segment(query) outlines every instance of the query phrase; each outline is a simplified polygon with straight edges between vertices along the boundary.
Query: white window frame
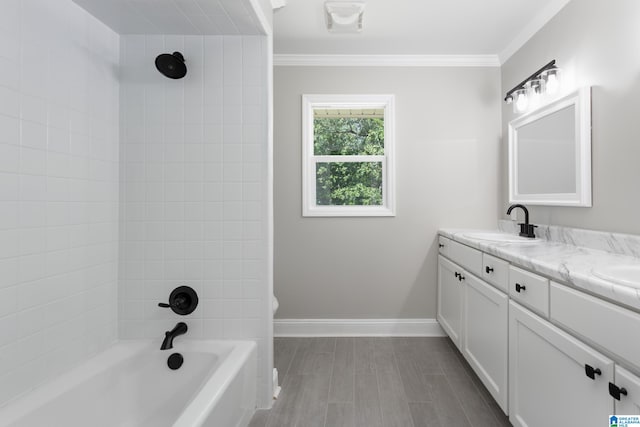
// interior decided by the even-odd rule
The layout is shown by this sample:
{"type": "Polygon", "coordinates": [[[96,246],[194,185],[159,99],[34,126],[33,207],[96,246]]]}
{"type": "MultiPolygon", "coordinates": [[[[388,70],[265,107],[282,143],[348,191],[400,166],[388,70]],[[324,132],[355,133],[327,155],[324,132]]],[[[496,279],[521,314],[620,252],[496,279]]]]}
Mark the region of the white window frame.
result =
{"type": "Polygon", "coordinates": [[[375,95],[332,95],[328,94],[316,95],[304,94],[302,98],[302,139],[303,145],[302,149],[303,211],[303,217],[342,217],[395,216],[396,207],[395,202],[395,105],[394,95],[385,94],[375,95]],[[380,156],[361,155],[337,156],[314,156],[314,109],[379,109],[384,108],[384,155],[380,156]],[[382,162],[382,205],[378,206],[346,205],[322,206],[316,205],[316,163],[323,162],[369,162],[382,162]]]}

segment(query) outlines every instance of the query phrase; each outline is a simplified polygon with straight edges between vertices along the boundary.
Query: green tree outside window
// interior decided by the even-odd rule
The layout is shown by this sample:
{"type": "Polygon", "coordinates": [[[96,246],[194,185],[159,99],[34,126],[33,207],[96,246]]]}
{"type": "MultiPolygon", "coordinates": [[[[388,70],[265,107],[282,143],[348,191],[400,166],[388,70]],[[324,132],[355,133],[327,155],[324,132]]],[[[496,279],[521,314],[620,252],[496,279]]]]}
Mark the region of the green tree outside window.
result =
{"type": "MultiPolygon", "coordinates": [[[[320,162],[316,164],[316,205],[348,205],[379,206],[383,204],[383,195],[382,191],[383,177],[382,162],[377,161],[343,162],[320,162]]],[[[318,156],[349,156],[353,155],[364,156],[379,156],[384,155],[384,119],[376,117],[314,117],[314,154],[318,156]]]]}

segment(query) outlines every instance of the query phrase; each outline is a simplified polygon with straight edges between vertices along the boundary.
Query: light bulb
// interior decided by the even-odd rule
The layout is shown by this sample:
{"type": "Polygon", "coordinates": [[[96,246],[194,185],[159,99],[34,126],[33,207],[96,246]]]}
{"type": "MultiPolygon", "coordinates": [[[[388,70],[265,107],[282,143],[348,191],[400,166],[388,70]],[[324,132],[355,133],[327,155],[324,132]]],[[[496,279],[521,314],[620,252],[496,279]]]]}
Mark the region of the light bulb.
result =
{"type": "Polygon", "coordinates": [[[514,93],[515,99],[514,105],[515,107],[515,112],[524,112],[528,108],[529,102],[526,92],[524,89],[520,89],[514,93]]]}
{"type": "Polygon", "coordinates": [[[548,79],[546,83],[546,91],[547,93],[552,95],[558,92],[559,84],[556,74],[548,75],[548,79]]]}
{"type": "Polygon", "coordinates": [[[540,105],[541,101],[542,93],[542,88],[543,80],[535,78],[529,81],[525,86],[527,93],[529,104],[528,106],[532,108],[536,108],[540,105]]]}
{"type": "Polygon", "coordinates": [[[528,104],[528,99],[526,95],[525,94],[521,94],[520,96],[519,94],[516,104],[516,106],[519,111],[523,111],[527,108],[528,104]]]}
{"type": "Polygon", "coordinates": [[[560,91],[561,83],[561,71],[558,67],[554,67],[544,71],[541,76],[544,82],[544,90],[546,94],[552,96],[556,94],[560,91]]]}

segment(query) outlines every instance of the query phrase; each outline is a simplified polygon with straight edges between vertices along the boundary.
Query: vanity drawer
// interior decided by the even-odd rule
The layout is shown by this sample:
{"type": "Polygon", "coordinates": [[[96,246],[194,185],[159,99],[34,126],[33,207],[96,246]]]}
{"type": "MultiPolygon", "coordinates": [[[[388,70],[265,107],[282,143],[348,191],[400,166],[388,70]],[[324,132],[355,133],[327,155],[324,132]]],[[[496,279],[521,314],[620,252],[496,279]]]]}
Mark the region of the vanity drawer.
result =
{"type": "Polygon", "coordinates": [[[505,261],[487,254],[483,254],[483,258],[482,275],[483,279],[496,287],[506,293],[508,292],[509,263],[505,261]]]}
{"type": "Polygon", "coordinates": [[[467,246],[451,240],[449,242],[448,257],[453,261],[468,271],[478,276],[482,276],[482,252],[473,248],[467,246]]]}
{"type": "Polygon", "coordinates": [[[441,236],[439,236],[438,240],[439,248],[439,252],[441,255],[448,256],[449,254],[450,242],[451,244],[452,240],[448,238],[441,236]]]}
{"type": "Polygon", "coordinates": [[[601,347],[622,358],[640,370],[640,341],[637,336],[640,329],[640,314],[551,281],[551,319],[556,322],[568,328],[597,346],[601,347]]]}
{"type": "Polygon", "coordinates": [[[548,318],[549,314],[549,280],[543,277],[516,267],[510,265],[509,270],[509,294],[512,299],[548,318]]]}

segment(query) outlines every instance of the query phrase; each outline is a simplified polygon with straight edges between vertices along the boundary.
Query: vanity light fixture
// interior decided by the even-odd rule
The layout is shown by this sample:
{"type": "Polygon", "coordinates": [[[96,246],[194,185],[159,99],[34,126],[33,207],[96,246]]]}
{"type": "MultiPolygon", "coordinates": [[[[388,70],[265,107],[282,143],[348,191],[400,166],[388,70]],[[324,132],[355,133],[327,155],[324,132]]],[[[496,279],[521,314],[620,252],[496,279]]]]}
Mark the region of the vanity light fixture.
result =
{"type": "Polygon", "coordinates": [[[336,33],[358,33],[362,31],[363,25],[363,16],[365,5],[364,1],[326,1],[324,5],[325,9],[326,26],[329,32],[336,33]]]}
{"type": "Polygon", "coordinates": [[[508,104],[513,104],[514,113],[523,113],[528,109],[539,105],[543,96],[552,96],[558,93],[560,88],[560,80],[561,70],[555,65],[556,61],[554,59],[538,70],[512,89],[507,92],[504,100],[508,104]]]}

